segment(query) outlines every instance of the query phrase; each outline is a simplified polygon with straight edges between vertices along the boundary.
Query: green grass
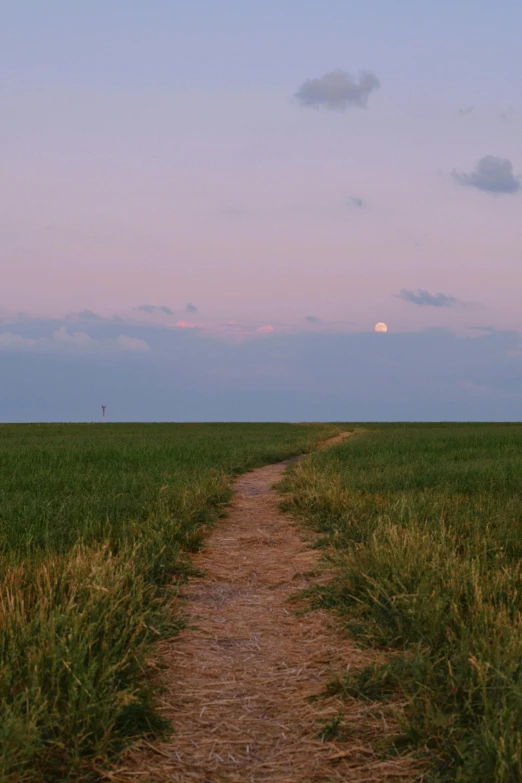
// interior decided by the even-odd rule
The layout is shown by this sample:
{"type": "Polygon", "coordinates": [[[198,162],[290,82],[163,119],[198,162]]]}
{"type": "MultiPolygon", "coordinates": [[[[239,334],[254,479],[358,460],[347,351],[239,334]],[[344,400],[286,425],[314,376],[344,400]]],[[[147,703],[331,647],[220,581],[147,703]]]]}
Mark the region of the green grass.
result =
{"type": "Polygon", "coordinates": [[[341,614],[348,630],[370,645],[390,650],[389,662],[349,675],[330,687],[337,692],[385,702],[398,696],[405,701],[404,734],[396,740],[430,759],[429,780],[483,783],[513,783],[522,781],[522,425],[366,425],[344,444],[316,454],[294,467],[281,486],[288,494],[285,506],[308,519],[338,564],[338,577],[320,594],[319,601],[341,614]]]}
{"type": "Polygon", "coordinates": [[[187,553],[197,550],[206,532],[230,498],[233,477],[246,470],[312,449],[316,441],[336,434],[340,428],[333,425],[8,425],[0,426],[0,764],[0,782],[86,780],[140,734],[161,731],[163,724],[153,708],[154,683],[149,662],[154,642],[162,635],[174,633],[180,625],[174,609],[177,585],[191,569],[187,553]]]}

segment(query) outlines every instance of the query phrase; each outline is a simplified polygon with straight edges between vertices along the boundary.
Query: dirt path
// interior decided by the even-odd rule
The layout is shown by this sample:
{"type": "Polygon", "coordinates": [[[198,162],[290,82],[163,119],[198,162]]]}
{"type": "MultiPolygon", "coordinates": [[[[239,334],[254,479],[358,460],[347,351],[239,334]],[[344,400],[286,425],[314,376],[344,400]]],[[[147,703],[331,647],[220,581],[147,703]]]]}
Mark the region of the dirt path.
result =
{"type": "MultiPolygon", "coordinates": [[[[275,783],[316,783],[320,781],[383,781],[414,780],[403,760],[380,762],[372,750],[372,740],[390,730],[384,717],[375,716],[375,708],[355,700],[346,710],[335,698],[310,702],[309,697],[320,693],[334,672],[369,660],[331,627],[331,618],[318,611],[298,616],[289,598],[299,590],[309,585],[321,555],[302,542],[291,519],[279,510],[280,496],[273,490],[288,462],[256,469],[236,480],[236,494],[228,515],[214,529],[194,564],[205,573],[185,586],[184,607],[189,627],[161,650],[166,663],[167,688],[162,699],[162,713],[172,721],[176,734],[165,743],[143,744],[107,777],[113,781],[174,781],[178,783],[246,783],[264,781],[275,783]],[[342,710],[349,737],[344,741],[321,742],[322,721],[330,720],[342,710]]],[[[344,436],[338,436],[325,444],[339,442],[344,436]]]]}

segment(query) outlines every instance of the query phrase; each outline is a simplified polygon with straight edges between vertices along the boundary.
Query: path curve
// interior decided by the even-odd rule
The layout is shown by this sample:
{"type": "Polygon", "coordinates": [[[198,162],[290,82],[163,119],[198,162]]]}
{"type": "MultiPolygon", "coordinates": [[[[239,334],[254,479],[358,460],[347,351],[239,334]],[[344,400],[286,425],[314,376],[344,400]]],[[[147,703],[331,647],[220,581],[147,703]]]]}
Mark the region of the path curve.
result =
{"type": "MultiPolygon", "coordinates": [[[[161,713],[171,721],[176,733],[167,741],[153,745],[145,742],[106,777],[114,783],[137,781],[184,783],[313,783],[335,781],[393,781],[413,779],[402,760],[382,762],[372,750],[372,739],[389,729],[385,718],[376,717],[374,706],[355,701],[343,718],[351,736],[345,743],[320,741],[321,726],[347,708],[334,698],[311,702],[309,697],[320,694],[334,671],[368,663],[370,654],[358,649],[332,627],[332,618],[320,611],[298,614],[290,598],[313,581],[321,555],[301,540],[290,517],[279,509],[280,497],[273,488],[292,459],[244,474],[235,482],[235,495],[227,517],[221,520],[206,540],[204,550],[193,559],[204,576],[192,579],[184,589],[183,610],[189,626],[160,650],[166,665],[166,688],[161,701],[161,713]]],[[[339,442],[351,433],[344,433],[320,445],[324,446],[339,442]]]]}

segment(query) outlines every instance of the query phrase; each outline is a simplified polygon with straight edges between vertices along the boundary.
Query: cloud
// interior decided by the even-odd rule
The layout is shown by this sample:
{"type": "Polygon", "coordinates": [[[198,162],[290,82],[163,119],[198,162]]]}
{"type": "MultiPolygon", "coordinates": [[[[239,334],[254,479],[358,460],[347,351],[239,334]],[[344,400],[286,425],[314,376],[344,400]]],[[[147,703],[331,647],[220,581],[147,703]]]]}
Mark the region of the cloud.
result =
{"type": "Polygon", "coordinates": [[[501,119],[505,122],[509,122],[513,119],[515,112],[514,108],[510,105],[505,111],[500,114],[501,119]]]}
{"type": "Polygon", "coordinates": [[[458,112],[460,117],[463,117],[472,113],[474,109],[474,106],[471,106],[467,108],[459,108],[458,112]]]}
{"type": "Polygon", "coordinates": [[[109,400],[112,421],[178,420],[191,421],[337,421],[397,421],[520,420],[522,385],[513,379],[522,379],[521,334],[505,333],[460,336],[447,332],[389,332],[385,341],[376,339],[371,332],[328,333],[318,329],[275,333],[244,341],[220,342],[202,332],[196,343],[180,330],[148,325],[126,329],[126,334],[147,340],[151,347],[151,352],[117,350],[116,340],[122,327],[105,322],[95,325],[107,350],[85,351],[3,350],[2,417],[4,421],[82,421],[99,419],[99,402],[109,400]],[[146,372],[136,372],[136,362],[147,363],[146,372]]]}
{"type": "Polygon", "coordinates": [[[363,200],[360,198],[352,196],[350,199],[352,204],[359,208],[363,208],[364,204],[363,200]]]}
{"type": "Polygon", "coordinates": [[[317,317],[309,315],[310,316],[305,316],[305,320],[311,323],[315,323],[314,324],[322,322],[321,321],[321,319],[317,317]]]}
{"type": "Polygon", "coordinates": [[[66,315],[65,319],[69,321],[86,321],[103,323],[116,322],[123,322],[124,320],[120,315],[115,314],[111,317],[104,317],[89,309],[84,309],[78,312],[73,312],[66,315]]]}
{"type": "Polygon", "coordinates": [[[194,313],[198,312],[198,308],[191,303],[188,303],[185,309],[185,312],[190,313],[194,313]]]}
{"type": "Polygon", "coordinates": [[[78,318],[84,320],[104,320],[98,314],[93,311],[88,309],[85,309],[75,314],[74,315],[78,318]]]}
{"type": "Polygon", "coordinates": [[[461,184],[466,186],[470,186],[491,193],[500,193],[511,194],[520,190],[522,186],[520,181],[520,177],[514,175],[513,170],[513,165],[509,159],[499,157],[491,155],[486,155],[479,160],[471,173],[464,173],[454,170],[452,173],[453,178],[461,184]]]}
{"type": "Polygon", "coordinates": [[[0,333],[0,348],[12,348],[16,349],[32,347],[46,342],[44,338],[35,339],[33,338],[26,338],[20,335],[9,332],[0,333]]]}
{"type": "Polygon", "coordinates": [[[150,347],[148,343],[144,340],[138,338],[134,338],[123,334],[118,336],[116,340],[117,345],[123,350],[130,351],[149,351],[150,347]]]}
{"type": "Polygon", "coordinates": [[[274,327],[271,325],[263,325],[265,326],[261,326],[256,329],[256,332],[260,334],[266,334],[274,332],[274,327]]]}
{"type": "Polygon", "coordinates": [[[181,320],[176,322],[176,326],[180,328],[189,329],[199,328],[201,325],[199,324],[188,322],[184,320],[181,320]]]}
{"type": "Polygon", "coordinates": [[[234,320],[229,320],[225,322],[218,325],[218,329],[223,329],[227,331],[229,330],[234,331],[244,331],[245,327],[240,324],[234,320]]]}
{"type": "Polygon", "coordinates": [[[101,340],[95,339],[83,331],[69,333],[64,325],[53,332],[53,337],[56,342],[74,346],[80,348],[93,348],[99,346],[110,348],[116,344],[119,349],[126,351],[150,351],[150,346],[146,341],[140,338],[127,335],[121,334],[115,338],[106,333],[101,336],[101,340]]]}
{"type": "Polygon", "coordinates": [[[496,327],[490,325],[486,325],[484,326],[468,326],[468,329],[472,330],[477,331],[487,332],[492,334],[497,333],[502,333],[504,330],[497,329],[496,327]]]}
{"type": "Polygon", "coordinates": [[[369,71],[360,71],[356,79],[349,73],[342,70],[335,70],[325,74],[321,77],[306,80],[294,95],[303,107],[323,107],[329,110],[338,111],[343,111],[350,107],[365,108],[371,92],[380,87],[380,81],[374,73],[369,71]]]}
{"type": "Polygon", "coordinates": [[[81,348],[91,348],[100,345],[99,341],[90,337],[86,332],[81,331],[70,333],[67,330],[66,326],[62,326],[53,332],[53,337],[56,342],[75,346],[81,348]]]}
{"type": "Polygon", "coordinates": [[[173,311],[169,307],[165,306],[159,306],[144,304],[134,308],[135,310],[139,310],[150,314],[154,313],[159,312],[169,315],[174,315],[173,311]]]}
{"type": "Polygon", "coordinates": [[[415,291],[405,289],[401,289],[400,293],[393,296],[407,302],[420,306],[447,307],[452,307],[460,303],[459,300],[454,297],[442,293],[430,294],[427,290],[419,289],[415,291]]]}
{"type": "Polygon", "coordinates": [[[241,324],[234,320],[229,320],[229,321],[222,323],[216,325],[213,331],[213,334],[221,336],[225,339],[241,340],[247,337],[253,330],[249,327],[241,324]]]}

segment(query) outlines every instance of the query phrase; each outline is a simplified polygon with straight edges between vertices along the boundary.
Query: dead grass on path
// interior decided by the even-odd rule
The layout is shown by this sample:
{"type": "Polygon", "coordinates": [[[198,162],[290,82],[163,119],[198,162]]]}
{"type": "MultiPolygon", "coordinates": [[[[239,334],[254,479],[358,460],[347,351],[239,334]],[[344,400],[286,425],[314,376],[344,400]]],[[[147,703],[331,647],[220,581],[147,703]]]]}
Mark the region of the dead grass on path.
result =
{"type": "Polygon", "coordinates": [[[184,590],[184,612],[189,626],[175,640],[163,644],[159,651],[166,666],[161,711],[172,723],[176,733],[166,741],[154,744],[143,742],[126,755],[119,767],[104,777],[114,783],[130,783],[134,781],[171,781],[187,783],[246,783],[250,781],[271,781],[279,783],[316,783],[320,781],[351,781],[359,783],[418,780],[419,769],[411,758],[382,759],[374,749],[398,728],[390,712],[363,701],[340,702],[336,697],[316,699],[331,678],[350,667],[360,667],[376,659],[373,652],[360,650],[333,627],[331,617],[321,611],[298,613],[296,603],[288,601],[298,590],[312,586],[320,568],[320,553],[308,547],[299,536],[290,518],[279,510],[280,498],[272,488],[285,468],[284,463],[261,468],[239,478],[229,514],[211,533],[202,552],[193,559],[204,576],[192,580],[184,590]],[[342,730],[328,742],[320,735],[342,713],[342,730]]]}

